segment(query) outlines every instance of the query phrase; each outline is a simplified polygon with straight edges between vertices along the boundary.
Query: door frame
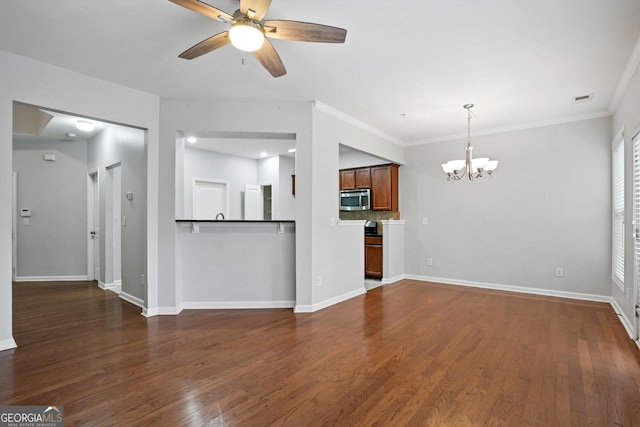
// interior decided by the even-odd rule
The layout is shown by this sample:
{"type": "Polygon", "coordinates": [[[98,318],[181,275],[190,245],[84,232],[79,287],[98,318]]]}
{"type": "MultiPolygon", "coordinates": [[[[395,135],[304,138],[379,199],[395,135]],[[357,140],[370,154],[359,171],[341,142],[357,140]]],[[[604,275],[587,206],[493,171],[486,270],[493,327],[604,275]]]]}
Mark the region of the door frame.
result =
{"type": "Polygon", "coordinates": [[[17,215],[17,172],[12,172],[12,281],[15,281],[17,276],[17,270],[18,266],[17,261],[17,234],[18,230],[17,223],[18,222],[17,215]]]}
{"type": "Polygon", "coordinates": [[[105,270],[104,284],[105,288],[120,294],[122,287],[121,275],[122,255],[121,235],[122,229],[121,221],[122,217],[122,185],[121,181],[122,167],[122,162],[117,162],[105,167],[104,186],[104,213],[105,217],[104,242],[104,264],[105,270]],[[115,176],[116,172],[119,176],[119,186],[115,187],[115,176]],[[115,220],[116,212],[118,217],[117,221],[115,220]]]}
{"type": "Polygon", "coordinates": [[[98,167],[87,171],[87,277],[90,281],[95,280],[100,282],[99,273],[96,278],[96,269],[99,269],[99,251],[94,250],[96,246],[95,241],[99,239],[99,216],[96,222],[96,217],[99,213],[99,172],[98,167]],[[91,232],[95,232],[94,237],[91,239],[91,232]]]}
{"type": "Polygon", "coordinates": [[[209,184],[220,184],[224,186],[224,192],[225,206],[222,212],[225,218],[225,219],[229,219],[230,197],[229,185],[229,181],[225,180],[214,179],[208,178],[203,178],[193,177],[192,182],[192,215],[193,219],[200,219],[195,217],[197,198],[197,189],[198,183],[209,184]]]}

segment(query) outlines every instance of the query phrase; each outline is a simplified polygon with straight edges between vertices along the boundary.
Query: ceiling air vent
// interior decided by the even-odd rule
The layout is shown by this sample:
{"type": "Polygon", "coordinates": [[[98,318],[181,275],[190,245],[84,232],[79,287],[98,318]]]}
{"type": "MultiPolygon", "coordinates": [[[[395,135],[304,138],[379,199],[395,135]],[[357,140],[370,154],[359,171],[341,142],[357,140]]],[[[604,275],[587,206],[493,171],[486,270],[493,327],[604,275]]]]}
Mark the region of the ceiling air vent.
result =
{"type": "Polygon", "coordinates": [[[589,102],[590,101],[593,99],[593,93],[590,94],[577,96],[575,96],[572,98],[572,102],[573,104],[589,102]]]}

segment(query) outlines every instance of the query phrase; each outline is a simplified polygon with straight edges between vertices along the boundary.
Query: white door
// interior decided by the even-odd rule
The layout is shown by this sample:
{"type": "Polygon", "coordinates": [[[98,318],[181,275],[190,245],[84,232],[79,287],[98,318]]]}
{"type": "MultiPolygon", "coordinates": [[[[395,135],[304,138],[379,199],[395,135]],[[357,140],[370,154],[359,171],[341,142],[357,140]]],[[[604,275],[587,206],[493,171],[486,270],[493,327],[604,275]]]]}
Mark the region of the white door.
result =
{"type": "Polygon", "coordinates": [[[263,220],[264,211],[263,210],[263,197],[261,187],[260,185],[245,184],[244,205],[244,220],[263,220]]]}
{"type": "Polygon", "coordinates": [[[194,180],[193,205],[193,219],[212,219],[220,218],[220,214],[224,215],[224,219],[228,219],[227,184],[223,182],[208,181],[202,180],[194,180]]]}

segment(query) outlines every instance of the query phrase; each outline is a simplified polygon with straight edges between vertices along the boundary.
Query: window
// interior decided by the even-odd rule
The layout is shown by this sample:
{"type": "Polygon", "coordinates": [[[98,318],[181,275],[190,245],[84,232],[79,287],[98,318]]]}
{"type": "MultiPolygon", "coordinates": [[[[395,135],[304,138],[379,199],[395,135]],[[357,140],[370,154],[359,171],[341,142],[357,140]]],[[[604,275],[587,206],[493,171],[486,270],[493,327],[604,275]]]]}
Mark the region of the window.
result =
{"type": "MultiPolygon", "coordinates": [[[[612,145],[612,162],[613,184],[613,198],[612,203],[613,207],[612,220],[612,270],[613,280],[620,289],[624,291],[624,260],[625,256],[624,205],[624,139],[622,133],[617,136],[612,145]]],[[[634,151],[634,158],[636,153],[634,151]]]]}

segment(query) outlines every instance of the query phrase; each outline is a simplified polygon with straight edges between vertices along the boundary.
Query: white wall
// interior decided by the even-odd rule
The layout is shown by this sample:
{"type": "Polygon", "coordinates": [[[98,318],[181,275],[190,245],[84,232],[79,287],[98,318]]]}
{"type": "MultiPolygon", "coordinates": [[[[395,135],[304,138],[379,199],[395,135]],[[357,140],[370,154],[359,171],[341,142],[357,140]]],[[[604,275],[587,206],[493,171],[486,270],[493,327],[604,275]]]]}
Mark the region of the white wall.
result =
{"type": "MultiPolygon", "coordinates": [[[[161,147],[159,167],[163,172],[160,177],[160,234],[163,238],[159,256],[160,264],[160,306],[165,307],[176,307],[181,303],[182,293],[181,273],[176,271],[175,185],[174,181],[176,153],[175,144],[176,132],[181,129],[191,129],[220,131],[277,132],[296,133],[297,160],[296,167],[297,183],[302,195],[296,198],[296,229],[295,233],[296,245],[296,300],[310,301],[312,244],[310,227],[311,209],[311,155],[310,151],[311,139],[311,103],[226,100],[210,101],[196,100],[162,99],[161,104],[161,147]]],[[[235,263],[227,266],[231,271],[243,268],[243,259],[238,259],[235,263]]]]}
{"type": "Polygon", "coordinates": [[[194,178],[212,179],[228,182],[229,200],[229,219],[243,219],[244,184],[257,184],[257,166],[255,160],[245,158],[186,147],[184,151],[184,215],[183,219],[193,219],[193,186],[194,178]]]}
{"type": "MultiPolygon", "coordinates": [[[[148,198],[147,236],[148,290],[146,297],[147,308],[152,310],[157,307],[158,241],[165,236],[158,235],[158,153],[159,97],[83,75],[6,52],[0,50],[0,141],[4,141],[0,146],[0,200],[11,201],[12,187],[11,181],[12,163],[12,119],[13,101],[17,101],[115,122],[133,125],[148,129],[147,138],[147,152],[148,166],[147,170],[148,198]]],[[[0,208],[0,242],[0,349],[9,348],[15,344],[12,337],[12,312],[11,269],[12,246],[11,239],[11,203],[4,203],[0,208]]]]}
{"type": "MultiPolygon", "coordinates": [[[[640,69],[636,69],[626,89],[625,93],[614,112],[612,130],[608,140],[612,141],[618,132],[624,131],[625,153],[625,224],[633,224],[633,145],[632,138],[640,129],[640,69]]],[[[634,239],[632,226],[625,226],[625,288],[623,292],[610,280],[611,294],[625,316],[626,325],[629,329],[634,318],[638,329],[634,311],[634,294],[633,290],[636,285],[634,281],[635,262],[634,257],[634,239]]]]}
{"type": "Polygon", "coordinates": [[[85,140],[73,141],[35,141],[15,140],[13,152],[13,169],[17,174],[18,178],[16,215],[18,215],[17,228],[17,280],[87,280],[87,211],[86,168],[87,145],[85,140]],[[19,218],[19,211],[24,208],[32,209],[28,225],[23,225],[23,218],[19,218]],[[43,161],[43,154],[55,154],[56,161],[43,161]]]}
{"type": "MultiPolygon", "coordinates": [[[[312,230],[313,252],[311,274],[313,279],[312,292],[312,308],[322,306],[328,301],[334,301],[342,296],[352,295],[364,288],[363,270],[364,232],[361,221],[354,232],[353,227],[336,227],[339,216],[338,196],[339,188],[339,144],[348,141],[351,146],[398,163],[404,163],[404,152],[403,148],[364,128],[358,122],[346,120],[317,104],[313,116],[312,156],[313,160],[312,179],[313,184],[312,205],[312,230]],[[323,285],[318,286],[319,280],[323,285]]],[[[310,309],[305,306],[299,310],[310,309]]],[[[298,172],[300,167],[296,165],[298,172]]]]}
{"type": "Polygon", "coordinates": [[[112,251],[107,251],[105,233],[105,217],[107,172],[106,168],[117,164],[121,164],[120,175],[121,192],[120,197],[121,216],[127,220],[121,222],[121,233],[120,237],[122,261],[121,266],[122,292],[125,296],[133,297],[138,304],[145,299],[145,287],[142,282],[147,275],[145,262],[147,197],[146,191],[145,134],[143,130],[127,127],[112,125],[93,137],[88,143],[87,170],[98,170],[100,202],[99,232],[100,258],[100,282],[107,284],[113,281],[110,273],[108,278],[104,266],[113,265],[112,259],[107,262],[105,256],[111,256],[112,251]],[[125,196],[130,191],[133,195],[133,200],[127,200],[125,196]]]}
{"type": "Polygon", "coordinates": [[[444,161],[463,157],[465,142],[461,140],[409,147],[406,151],[407,164],[400,169],[401,197],[401,210],[406,221],[405,270],[407,274],[456,282],[468,282],[605,296],[610,294],[610,187],[610,118],[597,119],[472,138],[476,158],[482,155],[500,160],[500,164],[493,178],[470,182],[466,180],[448,182],[440,167],[444,161]],[[564,278],[555,277],[555,267],[564,267],[564,278]],[[427,266],[426,259],[432,257],[433,265],[427,266]],[[424,216],[429,220],[427,226],[422,223],[424,216]]]}

